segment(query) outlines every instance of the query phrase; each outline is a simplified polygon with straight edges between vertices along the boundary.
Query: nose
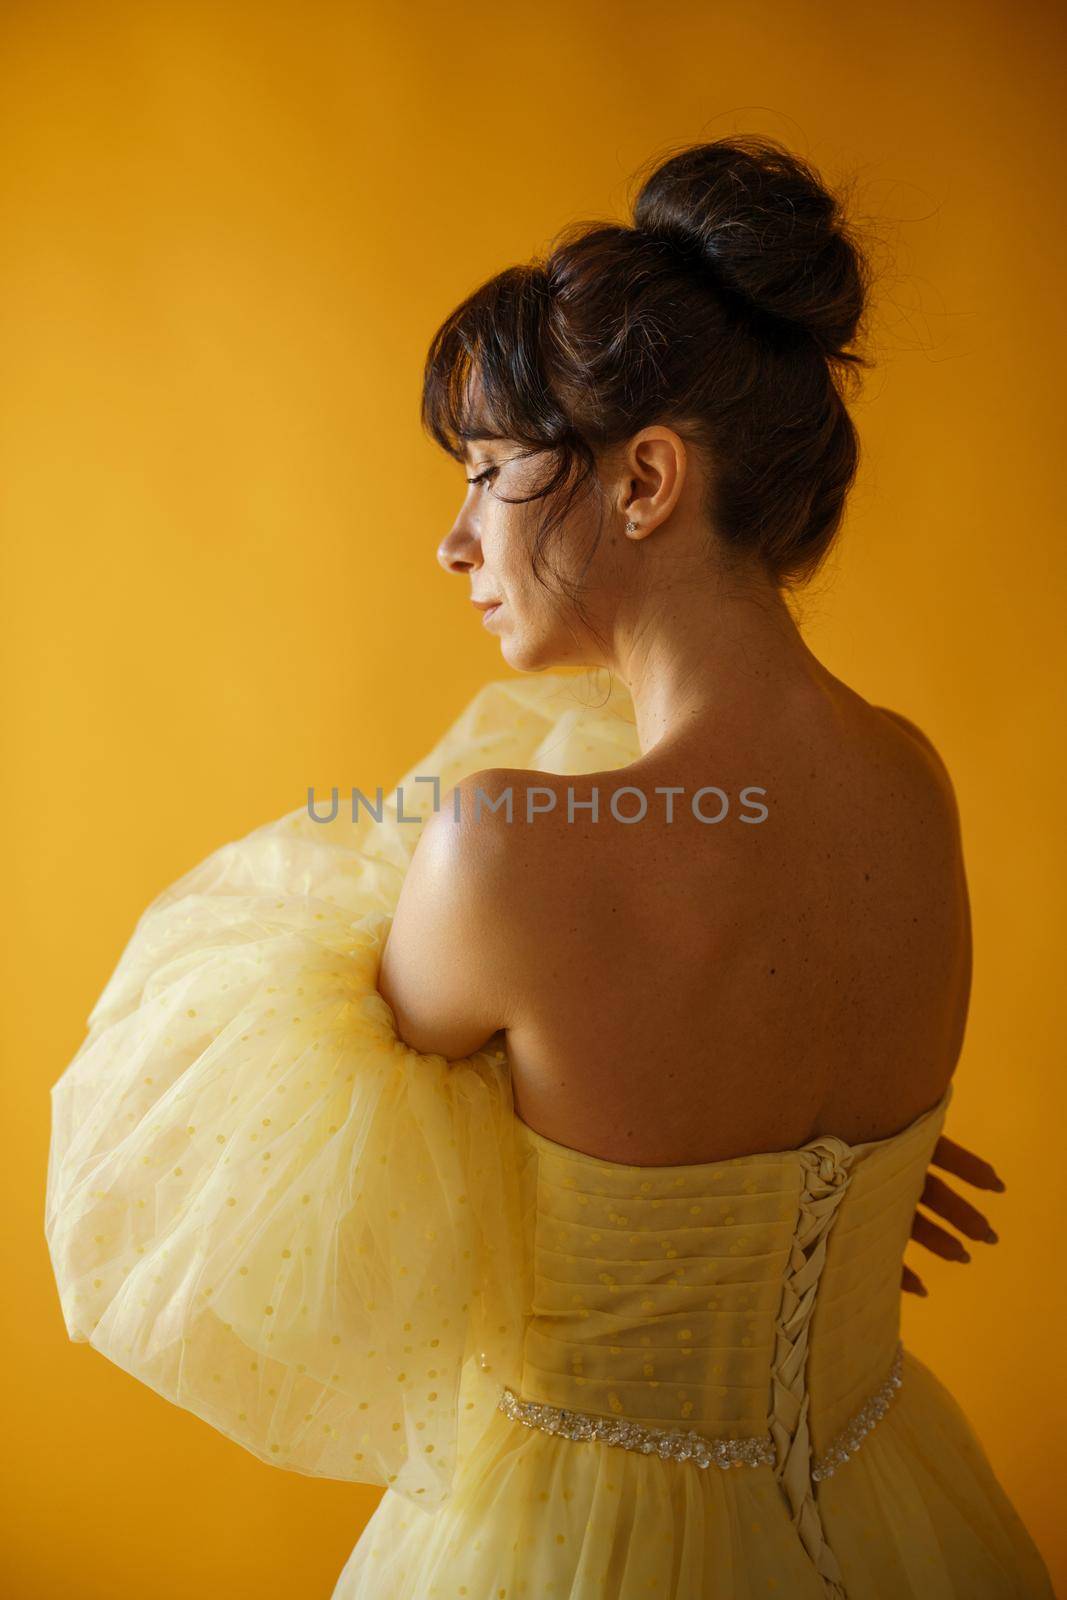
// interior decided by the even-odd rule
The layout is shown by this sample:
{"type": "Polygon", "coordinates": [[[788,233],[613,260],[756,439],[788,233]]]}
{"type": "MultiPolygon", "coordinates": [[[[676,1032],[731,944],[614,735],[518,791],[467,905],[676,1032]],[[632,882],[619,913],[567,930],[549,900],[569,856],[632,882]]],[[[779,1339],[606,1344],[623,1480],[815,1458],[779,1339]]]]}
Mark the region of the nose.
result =
{"type": "Polygon", "coordinates": [[[450,531],[441,542],[437,551],[437,559],[446,571],[462,575],[468,573],[481,565],[480,547],[478,542],[459,521],[450,531]]]}

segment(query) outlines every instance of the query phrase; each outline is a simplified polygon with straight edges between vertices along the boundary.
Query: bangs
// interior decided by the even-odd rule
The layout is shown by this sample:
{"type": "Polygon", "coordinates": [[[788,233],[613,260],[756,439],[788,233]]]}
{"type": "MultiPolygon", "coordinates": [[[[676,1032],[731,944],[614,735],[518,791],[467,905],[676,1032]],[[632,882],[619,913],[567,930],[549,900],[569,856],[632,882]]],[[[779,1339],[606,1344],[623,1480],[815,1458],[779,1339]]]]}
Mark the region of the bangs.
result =
{"type": "Polygon", "coordinates": [[[433,338],[425,364],[421,405],[421,423],[434,442],[456,461],[464,462],[468,442],[511,439],[537,450],[556,447],[567,433],[566,419],[550,395],[542,352],[549,293],[544,271],[534,266],[511,267],[482,285],[447,318],[433,338]]]}

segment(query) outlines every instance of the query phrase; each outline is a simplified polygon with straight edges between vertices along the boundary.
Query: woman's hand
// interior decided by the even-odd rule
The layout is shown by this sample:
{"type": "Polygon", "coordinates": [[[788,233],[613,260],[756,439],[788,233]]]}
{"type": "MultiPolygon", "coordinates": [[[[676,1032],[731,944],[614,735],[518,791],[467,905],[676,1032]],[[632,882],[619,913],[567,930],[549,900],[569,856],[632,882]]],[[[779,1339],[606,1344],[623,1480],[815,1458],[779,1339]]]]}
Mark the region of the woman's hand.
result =
{"type": "MultiPolygon", "coordinates": [[[[1006,1186],[990,1164],[963,1146],[942,1135],[937,1141],[919,1204],[949,1223],[967,1238],[993,1244],[998,1240],[985,1215],[952,1188],[931,1169],[936,1167],[979,1189],[1003,1192],[1006,1186]]],[[[960,1239],[917,1209],[910,1236],[920,1245],[945,1259],[969,1262],[971,1258],[960,1239]]],[[[918,1275],[909,1266],[903,1265],[902,1290],[925,1296],[928,1292],[918,1275]]]]}

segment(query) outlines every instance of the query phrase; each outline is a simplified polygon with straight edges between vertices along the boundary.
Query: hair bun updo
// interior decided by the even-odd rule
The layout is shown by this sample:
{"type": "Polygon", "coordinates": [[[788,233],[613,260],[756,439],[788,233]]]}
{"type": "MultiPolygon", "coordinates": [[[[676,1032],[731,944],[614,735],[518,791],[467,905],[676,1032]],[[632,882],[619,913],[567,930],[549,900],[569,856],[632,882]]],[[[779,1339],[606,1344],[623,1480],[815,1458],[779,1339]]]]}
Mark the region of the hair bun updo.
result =
{"type": "Polygon", "coordinates": [[[865,258],[850,234],[838,199],[823,184],[813,168],[770,138],[750,134],[691,146],[663,162],[642,185],[634,206],[634,231],[668,245],[698,268],[703,267],[722,290],[759,319],[788,325],[812,335],[828,357],[848,360],[844,348],[854,341],[865,310],[868,286],[865,258]]]}
{"type": "MultiPolygon", "coordinates": [[[[574,221],[557,233],[546,256],[498,272],[472,292],[439,326],[426,357],[421,416],[432,437],[457,460],[463,460],[465,440],[505,438],[544,460],[544,477],[523,498],[545,503],[532,550],[533,573],[543,582],[551,546],[568,538],[570,513],[589,497],[600,499],[598,468],[604,453],[650,424],[669,424],[700,453],[706,465],[704,510],[709,562],[792,589],[811,581],[835,542],[859,458],[859,438],[845,401],[870,359],[853,345],[864,315],[869,267],[837,199],[805,161],[766,136],[746,135],[685,147],[640,170],[632,220],[574,221]]],[[[582,583],[596,543],[576,575],[549,574],[591,630],[582,583]]]]}

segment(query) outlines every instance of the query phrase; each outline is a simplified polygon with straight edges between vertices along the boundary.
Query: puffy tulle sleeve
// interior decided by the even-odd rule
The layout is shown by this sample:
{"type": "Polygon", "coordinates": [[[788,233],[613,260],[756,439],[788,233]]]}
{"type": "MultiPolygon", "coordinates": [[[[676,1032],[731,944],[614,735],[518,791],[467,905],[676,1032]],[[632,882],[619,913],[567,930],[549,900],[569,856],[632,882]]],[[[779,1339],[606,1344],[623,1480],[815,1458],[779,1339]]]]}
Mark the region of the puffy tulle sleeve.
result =
{"type": "Polygon", "coordinates": [[[501,1373],[518,1370],[525,1300],[521,1210],[510,1077],[502,1033],[461,1062],[412,1051],[400,1038],[376,978],[393,908],[435,791],[489,765],[579,771],[631,748],[626,706],[617,693],[595,713],[575,699],[569,680],[555,676],[487,684],[434,748],[376,807],[317,821],[305,807],[222,847],[158,896],[140,918],[67,1069],[53,1087],[45,1230],[68,1333],[271,1464],[304,1473],[389,1487],[430,1510],[448,1498],[457,1467],[495,1410],[501,1373]]]}

